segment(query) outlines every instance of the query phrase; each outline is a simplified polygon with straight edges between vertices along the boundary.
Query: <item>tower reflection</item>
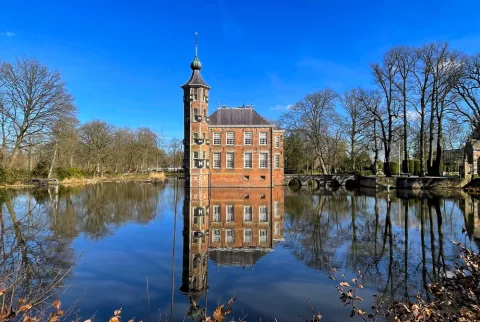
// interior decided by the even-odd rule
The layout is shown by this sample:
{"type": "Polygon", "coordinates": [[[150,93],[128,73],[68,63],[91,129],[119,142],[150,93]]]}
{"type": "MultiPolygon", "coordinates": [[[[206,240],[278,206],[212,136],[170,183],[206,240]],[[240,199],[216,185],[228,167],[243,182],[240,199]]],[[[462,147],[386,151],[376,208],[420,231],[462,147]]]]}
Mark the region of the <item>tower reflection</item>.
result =
{"type": "Polygon", "coordinates": [[[183,239],[183,267],[181,292],[197,302],[205,295],[208,288],[208,257],[218,266],[253,267],[258,260],[273,250],[276,244],[283,239],[284,197],[284,187],[266,188],[238,188],[234,189],[222,188],[186,188],[183,211],[184,218],[183,239]]]}

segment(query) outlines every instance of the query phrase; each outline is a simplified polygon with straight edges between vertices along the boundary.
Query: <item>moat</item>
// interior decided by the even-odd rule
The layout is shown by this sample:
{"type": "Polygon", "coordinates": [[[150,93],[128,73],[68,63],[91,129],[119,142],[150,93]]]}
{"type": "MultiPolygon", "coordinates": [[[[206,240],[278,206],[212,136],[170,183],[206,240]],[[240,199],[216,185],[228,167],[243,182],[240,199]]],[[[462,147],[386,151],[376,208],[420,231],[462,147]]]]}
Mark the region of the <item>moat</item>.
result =
{"type": "MultiPolygon", "coordinates": [[[[363,304],[367,309],[374,299],[372,295],[381,293],[400,299],[422,292],[425,284],[450,271],[452,262],[459,254],[451,241],[461,241],[477,251],[480,239],[479,201],[458,190],[440,195],[430,193],[420,194],[411,192],[337,189],[309,191],[306,187],[295,191],[287,187],[243,189],[210,188],[205,195],[191,193],[186,199],[183,181],[163,184],[111,183],[45,190],[0,190],[2,222],[1,239],[4,245],[11,245],[23,238],[25,245],[14,260],[25,261],[34,273],[26,282],[25,287],[40,287],[59,272],[74,267],[62,282],[60,297],[64,307],[76,306],[84,320],[94,315],[97,321],[107,320],[115,309],[122,308],[124,319],[148,320],[163,321],[172,313],[174,321],[188,320],[189,295],[211,313],[219,301],[224,302],[233,297],[237,297],[231,317],[254,321],[301,321],[299,315],[312,318],[306,297],[323,316],[322,321],[347,321],[350,311],[341,303],[333,281],[328,278],[331,266],[350,277],[360,270],[364,275],[363,304]],[[197,226],[209,234],[194,234],[197,226]]],[[[7,270],[7,262],[4,258],[3,269],[7,270]]]]}

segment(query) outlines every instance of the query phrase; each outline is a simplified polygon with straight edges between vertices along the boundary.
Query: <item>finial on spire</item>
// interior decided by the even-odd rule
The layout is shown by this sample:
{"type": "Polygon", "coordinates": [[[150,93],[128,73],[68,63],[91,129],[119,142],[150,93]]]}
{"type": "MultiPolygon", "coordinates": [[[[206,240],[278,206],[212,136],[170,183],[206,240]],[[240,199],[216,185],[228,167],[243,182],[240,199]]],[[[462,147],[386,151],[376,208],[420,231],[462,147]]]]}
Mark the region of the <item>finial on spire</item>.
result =
{"type": "Polygon", "coordinates": [[[195,32],[195,56],[198,56],[198,32],[195,32]]]}

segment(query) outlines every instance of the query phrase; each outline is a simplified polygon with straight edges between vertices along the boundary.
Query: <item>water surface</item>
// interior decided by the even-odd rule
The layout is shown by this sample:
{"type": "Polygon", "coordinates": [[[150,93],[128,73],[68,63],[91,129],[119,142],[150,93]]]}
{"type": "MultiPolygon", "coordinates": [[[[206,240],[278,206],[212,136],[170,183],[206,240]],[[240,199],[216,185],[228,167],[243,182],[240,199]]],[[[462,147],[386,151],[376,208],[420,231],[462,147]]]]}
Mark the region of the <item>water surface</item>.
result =
{"type": "Polygon", "coordinates": [[[74,267],[62,282],[60,297],[65,307],[76,306],[84,319],[94,315],[96,320],[107,320],[114,309],[123,308],[124,318],[148,321],[148,314],[154,320],[166,320],[171,313],[174,321],[188,320],[189,296],[211,314],[217,303],[237,296],[232,316],[250,321],[301,321],[299,315],[312,318],[306,298],[322,313],[324,321],[345,321],[351,311],[339,302],[334,282],[327,278],[332,266],[351,277],[359,270],[366,276],[361,296],[366,299],[364,306],[368,308],[377,293],[400,299],[424,292],[424,285],[446,273],[458,253],[451,240],[463,242],[477,250],[476,236],[480,237],[479,201],[460,191],[440,195],[393,192],[330,190],[309,191],[302,189],[294,191],[286,187],[249,189],[222,189],[184,190],[183,182],[166,184],[108,183],[72,188],[20,191],[9,190],[1,192],[2,238],[4,245],[23,239],[26,246],[19,259],[27,261],[35,273],[26,287],[42,287],[60,271],[74,267]]]}

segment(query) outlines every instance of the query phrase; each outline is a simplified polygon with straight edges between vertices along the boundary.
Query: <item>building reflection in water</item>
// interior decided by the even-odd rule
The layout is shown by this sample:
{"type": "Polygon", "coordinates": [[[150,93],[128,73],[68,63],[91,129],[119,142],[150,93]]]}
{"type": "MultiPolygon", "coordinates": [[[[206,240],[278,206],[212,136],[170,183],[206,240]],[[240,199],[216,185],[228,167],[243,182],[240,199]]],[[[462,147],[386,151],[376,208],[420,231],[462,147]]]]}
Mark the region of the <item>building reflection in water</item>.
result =
{"type": "Polygon", "coordinates": [[[208,261],[209,257],[217,266],[227,266],[252,267],[263,256],[272,251],[277,243],[283,240],[284,194],[284,187],[274,188],[238,188],[234,189],[220,188],[186,188],[183,211],[184,218],[183,239],[183,264],[181,292],[198,302],[206,293],[208,286],[208,261]]]}

